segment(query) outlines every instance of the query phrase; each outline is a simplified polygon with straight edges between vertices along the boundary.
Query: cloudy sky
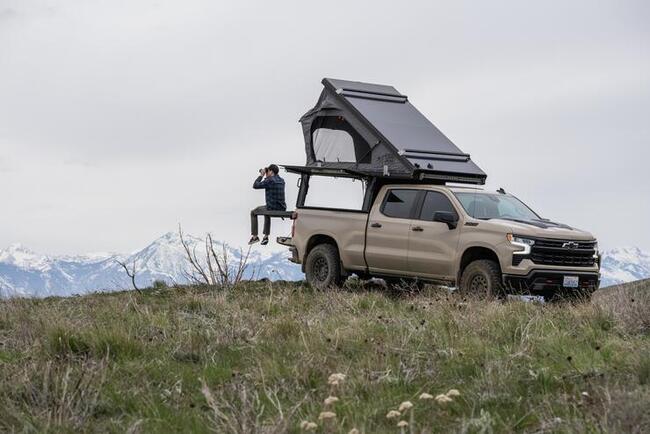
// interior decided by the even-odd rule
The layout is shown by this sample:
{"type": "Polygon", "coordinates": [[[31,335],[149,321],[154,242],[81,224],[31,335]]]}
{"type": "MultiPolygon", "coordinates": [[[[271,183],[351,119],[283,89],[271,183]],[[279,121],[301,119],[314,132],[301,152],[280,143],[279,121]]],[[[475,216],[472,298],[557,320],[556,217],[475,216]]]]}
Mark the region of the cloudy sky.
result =
{"type": "MultiPolygon", "coordinates": [[[[271,162],[304,163],[304,152],[298,118],[315,103],[324,76],[394,85],[488,173],[488,188],[506,187],[547,217],[594,231],[605,247],[635,245],[650,250],[650,7],[643,1],[446,2],[344,1],[315,2],[123,1],[46,1],[0,0],[0,248],[17,241],[43,252],[133,251],[180,223],[191,233],[211,232],[232,244],[243,244],[248,239],[248,211],[264,198],[250,187],[258,168],[271,162]]],[[[295,179],[288,175],[289,203],[295,202],[295,179]]]]}

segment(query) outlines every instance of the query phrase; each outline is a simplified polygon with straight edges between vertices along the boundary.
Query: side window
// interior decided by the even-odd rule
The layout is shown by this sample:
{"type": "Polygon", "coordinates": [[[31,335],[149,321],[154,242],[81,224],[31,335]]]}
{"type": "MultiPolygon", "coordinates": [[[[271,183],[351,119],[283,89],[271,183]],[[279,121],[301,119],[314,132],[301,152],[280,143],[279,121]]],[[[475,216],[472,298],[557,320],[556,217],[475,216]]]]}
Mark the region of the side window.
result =
{"type": "Polygon", "coordinates": [[[325,163],[347,162],[370,163],[370,147],[367,142],[347,121],[343,116],[323,116],[315,118],[312,128],[312,148],[315,159],[325,163]]]}
{"type": "Polygon", "coordinates": [[[382,213],[388,217],[401,218],[411,218],[411,211],[418,194],[418,190],[390,190],[387,194],[381,209],[382,213]]]}
{"type": "Polygon", "coordinates": [[[365,192],[365,185],[363,181],[346,178],[338,178],[312,175],[309,180],[309,189],[305,199],[304,206],[309,207],[362,211],[365,192]]]}
{"type": "Polygon", "coordinates": [[[426,194],[419,217],[420,220],[433,221],[434,213],[439,211],[450,212],[457,214],[449,199],[443,194],[439,192],[429,191],[426,194]]]}
{"type": "Polygon", "coordinates": [[[312,137],[313,147],[315,155],[317,161],[326,162],[356,162],[355,149],[353,138],[348,132],[341,130],[337,130],[325,128],[318,128],[313,132],[312,137]]]}

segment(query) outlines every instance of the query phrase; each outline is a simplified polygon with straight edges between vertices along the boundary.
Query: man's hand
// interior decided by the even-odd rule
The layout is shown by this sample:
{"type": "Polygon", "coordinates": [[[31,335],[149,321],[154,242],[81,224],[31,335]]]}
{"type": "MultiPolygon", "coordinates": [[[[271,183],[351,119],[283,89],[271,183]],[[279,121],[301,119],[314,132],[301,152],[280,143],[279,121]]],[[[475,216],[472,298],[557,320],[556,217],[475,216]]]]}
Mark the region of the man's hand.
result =
{"type": "Polygon", "coordinates": [[[265,176],[265,171],[264,169],[260,169],[259,172],[260,176],[265,176]]]}

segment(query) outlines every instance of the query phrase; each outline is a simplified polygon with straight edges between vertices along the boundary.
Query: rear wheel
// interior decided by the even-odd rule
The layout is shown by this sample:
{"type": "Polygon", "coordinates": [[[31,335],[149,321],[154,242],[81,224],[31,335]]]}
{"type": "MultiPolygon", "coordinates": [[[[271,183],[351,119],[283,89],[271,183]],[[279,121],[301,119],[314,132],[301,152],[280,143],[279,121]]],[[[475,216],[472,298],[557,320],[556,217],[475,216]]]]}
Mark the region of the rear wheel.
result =
{"type": "Polygon", "coordinates": [[[501,279],[501,274],[499,266],[495,261],[489,260],[476,260],[468,265],[463,272],[460,281],[460,291],[469,295],[477,295],[482,297],[491,298],[503,296],[504,291],[501,279]]]}
{"type": "Polygon", "coordinates": [[[308,283],[313,287],[317,289],[326,289],[332,287],[339,286],[342,279],[341,265],[338,250],[333,244],[320,244],[313,248],[308,254],[305,265],[305,272],[308,283]]]}

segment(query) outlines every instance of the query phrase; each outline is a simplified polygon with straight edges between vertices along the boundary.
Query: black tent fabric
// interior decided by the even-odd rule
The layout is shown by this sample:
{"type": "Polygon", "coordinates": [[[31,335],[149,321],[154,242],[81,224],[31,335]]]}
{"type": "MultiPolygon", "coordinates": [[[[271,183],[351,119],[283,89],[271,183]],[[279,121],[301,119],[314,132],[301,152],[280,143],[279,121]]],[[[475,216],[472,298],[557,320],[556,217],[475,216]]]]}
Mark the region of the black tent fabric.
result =
{"type": "Polygon", "coordinates": [[[322,82],[324,88],[315,107],[302,116],[301,121],[305,141],[306,165],[300,172],[318,169],[331,171],[344,170],[352,174],[409,179],[426,179],[484,184],[487,175],[464,153],[411,104],[407,97],[390,86],[324,78],[322,82]]]}

